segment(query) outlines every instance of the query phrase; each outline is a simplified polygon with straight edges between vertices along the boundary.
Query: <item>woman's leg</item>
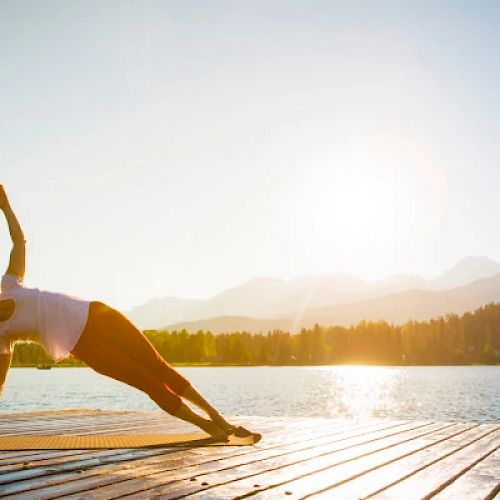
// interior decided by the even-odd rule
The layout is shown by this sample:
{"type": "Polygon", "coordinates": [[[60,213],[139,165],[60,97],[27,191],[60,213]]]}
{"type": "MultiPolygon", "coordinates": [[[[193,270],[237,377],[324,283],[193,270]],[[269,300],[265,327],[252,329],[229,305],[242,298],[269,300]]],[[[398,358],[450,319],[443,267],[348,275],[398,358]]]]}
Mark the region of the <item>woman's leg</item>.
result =
{"type": "MultiPolygon", "coordinates": [[[[105,309],[98,303],[92,303],[88,322],[79,340],[72,353],[76,357],[98,372],[137,388],[147,394],[163,409],[173,415],[196,425],[212,435],[223,438],[221,427],[203,418],[190,410],[181,400],[177,394],[162,380],[155,375],[162,367],[158,366],[159,361],[157,357],[146,359],[148,363],[137,361],[137,354],[133,358],[126,349],[125,351],[116,338],[116,332],[122,331],[123,322],[115,320],[114,315],[107,314],[105,309]]],[[[176,383],[186,381],[188,389],[190,385],[179,373],[179,378],[176,383]]]]}
{"type": "Polygon", "coordinates": [[[188,380],[166,362],[161,356],[151,343],[139,329],[123,315],[119,312],[101,303],[97,308],[98,312],[99,329],[103,332],[99,334],[107,341],[115,346],[133,359],[147,367],[156,378],[167,384],[172,391],[180,395],[190,385],[188,380]]]}
{"type": "Polygon", "coordinates": [[[205,400],[201,394],[193,387],[190,384],[184,391],[181,395],[184,399],[186,399],[205,411],[213,422],[216,424],[226,432],[229,433],[234,430],[234,426],[229,423],[209,402],[205,400]]]}
{"type": "Polygon", "coordinates": [[[178,372],[166,362],[151,343],[139,329],[123,315],[114,309],[105,306],[102,312],[101,323],[107,326],[104,335],[108,341],[144,366],[147,366],[156,377],[169,387],[171,391],[193,403],[208,414],[211,420],[227,432],[233,428],[208,401],[178,372]]]}
{"type": "Polygon", "coordinates": [[[180,399],[178,395],[173,392],[149,373],[143,366],[101,338],[95,337],[91,347],[83,343],[79,343],[73,351],[73,355],[83,361],[97,372],[134,387],[144,392],[164,410],[173,415],[197,426],[213,436],[222,438],[226,435],[221,433],[221,429],[208,420],[201,417],[189,409],[180,399]]]}

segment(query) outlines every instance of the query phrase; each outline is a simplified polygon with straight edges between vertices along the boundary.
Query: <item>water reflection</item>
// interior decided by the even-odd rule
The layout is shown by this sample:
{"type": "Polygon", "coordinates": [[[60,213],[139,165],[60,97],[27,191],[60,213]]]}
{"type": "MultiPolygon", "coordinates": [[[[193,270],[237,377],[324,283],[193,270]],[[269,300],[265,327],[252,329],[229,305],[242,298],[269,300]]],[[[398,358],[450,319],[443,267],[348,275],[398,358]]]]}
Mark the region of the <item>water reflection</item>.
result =
{"type": "Polygon", "coordinates": [[[392,369],[358,366],[349,366],[335,371],[329,369],[325,370],[328,375],[329,380],[325,380],[324,386],[330,390],[328,409],[329,415],[336,415],[360,418],[382,416],[396,409],[397,404],[394,400],[394,389],[401,377],[401,371],[392,369]]]}
{"type": "MultiPolygon", "coordinates": [[[[180,369],[204,395],[225,413],[242,415],[343,417],[355,419],[386,417],[401,419],[419,419],[474,420],[488,422],[500,420],[500,367],[399,367],[335,366],[331,367],[268,367],[184,368],[180,369]]],[[[47,371],[32,369],[14,369],[10,372],[0,405],[0,411],[27,411],[43,409],[86,408],[143,410],[157,410],[155,404],[146,396],[134,389],[97,374],[90,369],[55,369],[47,371]]]]}

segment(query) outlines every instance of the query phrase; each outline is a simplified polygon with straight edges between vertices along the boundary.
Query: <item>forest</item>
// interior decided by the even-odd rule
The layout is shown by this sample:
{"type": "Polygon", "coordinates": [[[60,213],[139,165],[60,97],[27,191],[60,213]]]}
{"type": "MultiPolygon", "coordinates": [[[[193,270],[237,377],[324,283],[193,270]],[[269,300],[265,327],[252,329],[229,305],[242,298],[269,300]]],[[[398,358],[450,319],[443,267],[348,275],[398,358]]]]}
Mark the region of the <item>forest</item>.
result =
{"type": "MultiPolygon", "coordinates": [[[[383,321],[363,321],[351,327],[317,325],[309,329],[303,329],[297,334],[280,331],[271,331],[266,334],[253,334],[246,332],[234,332],[215,335],[208,331],[200,331],[191,334],[186,331],[145,330],[144,333],[165,359],[172,364],[203,365],[299,365],[362,364],[387,365],[445,365],[500,364],[500,304],[493,303],[461,316],[453,314],[428,321],[410,321],[403,325],[393,325],[383,321]]],[[[19,343],[15,345],[12,366],[30,366],[54,363],[38,344],[19,343]]],[[[80,361],[69,358],[59,362],[56,366],[85,366],[80,361]]]]}

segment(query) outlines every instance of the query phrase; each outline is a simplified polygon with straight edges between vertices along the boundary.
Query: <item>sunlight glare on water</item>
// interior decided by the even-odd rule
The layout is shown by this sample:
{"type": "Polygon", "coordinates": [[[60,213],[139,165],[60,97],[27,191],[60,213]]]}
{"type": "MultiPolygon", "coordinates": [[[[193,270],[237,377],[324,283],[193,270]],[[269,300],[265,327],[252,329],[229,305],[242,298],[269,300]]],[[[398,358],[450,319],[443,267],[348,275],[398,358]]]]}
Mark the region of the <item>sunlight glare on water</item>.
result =
{"type": "Polygon", "coordinates": [[[334,371],[327,366],[324,371],[328,374],[329,380],[324,380],[325,389],[330,391],[328,402],[328,414],[360,418],[377,416],[381,416],[396,409],[397,402],[393,400],[394,389],[400,376],[399,372],[384,367],[346,366],[340,371],[334,371]]]}
{"type": "MultiPolygon", "coordinates": [[[[500,366],[407,367],[345,366],[323,367],[192,367],[179,369],[205,397],[224,413],[235,415],[348,418],[353,419],[380,418],[413,419],[428,419],[493,422],[500,420],[500,366]]],[[[158,410],[157,406],[146,395],[135,389],[98,374],[87,368],[61,368],[44,371],[28,368],[10,370],[0,405],[0,412],[31,411],[52,409],[79,408],[143,410],[158,410]]]]}

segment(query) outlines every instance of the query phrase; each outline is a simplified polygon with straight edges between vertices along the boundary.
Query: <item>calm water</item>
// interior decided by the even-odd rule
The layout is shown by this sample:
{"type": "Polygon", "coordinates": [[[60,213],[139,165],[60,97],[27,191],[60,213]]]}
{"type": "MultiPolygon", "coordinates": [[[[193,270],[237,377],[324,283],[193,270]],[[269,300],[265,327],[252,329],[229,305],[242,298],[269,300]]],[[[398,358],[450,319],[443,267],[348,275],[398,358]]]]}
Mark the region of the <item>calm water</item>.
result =
{"type": "MultiPolygon", "coordinates": [[[[500,367],[375,367],[338,366],[334,367],[266,367],[183,368],[179,370],[223,413],[237,415],[349,417],[355,418],[378,417],[429,419],[474,420],[485,422],[500,421],[500,367]]],[[[0,404],[0,412],[72,408],[151,410],[157,409],[154,403],[139,391],[100,375],[87,368],[63,368],[44,371],[27,368],[17,368],[10,371],[0,404]]]]}

